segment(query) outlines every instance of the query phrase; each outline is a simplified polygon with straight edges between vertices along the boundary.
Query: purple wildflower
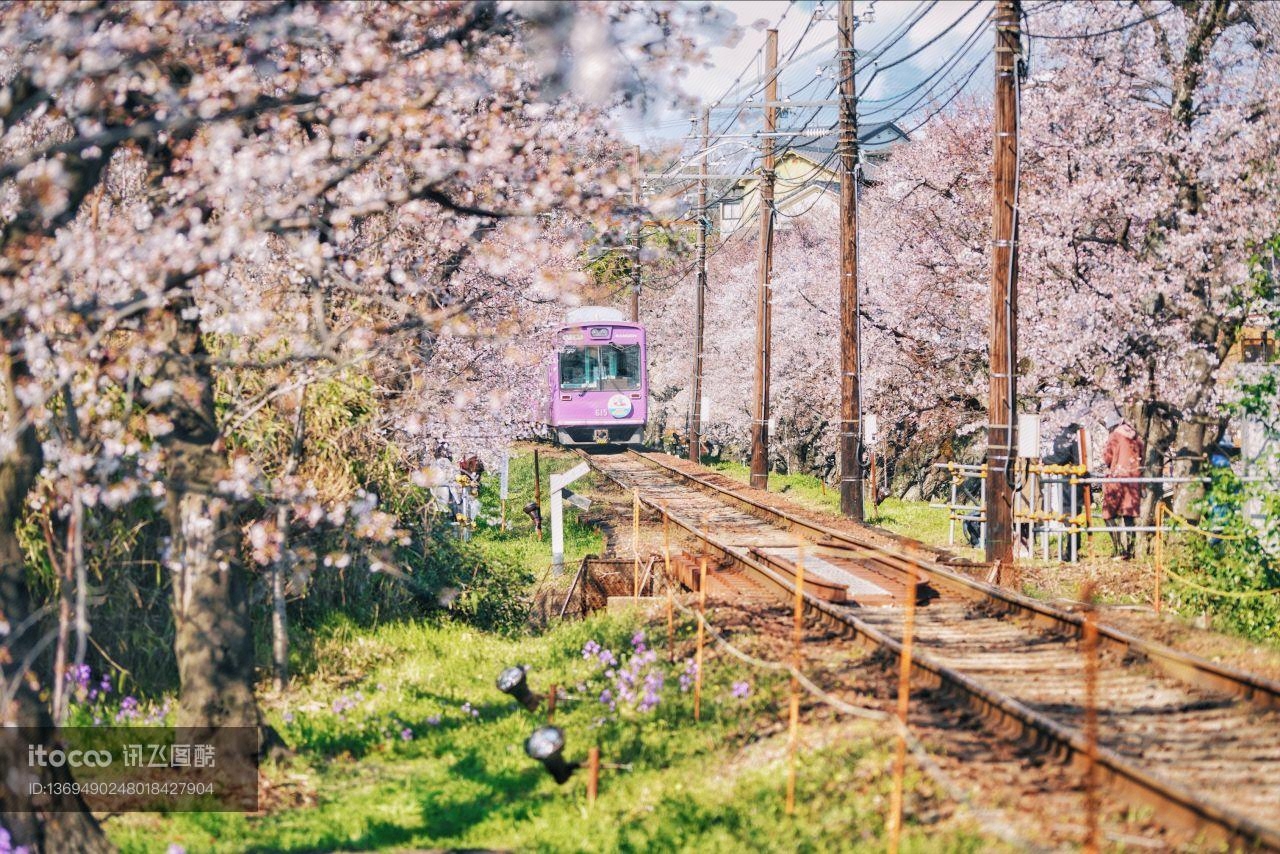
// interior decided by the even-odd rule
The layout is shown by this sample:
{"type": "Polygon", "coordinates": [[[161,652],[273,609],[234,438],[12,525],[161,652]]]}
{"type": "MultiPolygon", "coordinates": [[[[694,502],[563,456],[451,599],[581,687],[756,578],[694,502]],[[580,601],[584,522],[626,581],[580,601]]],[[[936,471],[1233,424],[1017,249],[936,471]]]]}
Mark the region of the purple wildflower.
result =
{"type": "Polygon", "coordinates": [[[637,707],[639,711],[644,712],[650,711],[659,705],[661,698],[661,693],[665,683],[665,677],[661,670],[654,670],[648,672],[644,678],[644,690],[643,695],[637,707]]]}
{"type": "Polygon", "coordinates": [[[283,721],[287,724],[291,724],[294,720],[294,716],[292,712],[285,712],[282,717],[283,717],[283,721]]]}
{"type": "Polygon", "coordinates": [[[427,718],[428,725],[433,726],[438,726],[441,721],[441,717],[438,715],[432,715],[427,718]]]}
{"type": "Polygon", "coordinates": [[[680,691],[687,692],[692,687],[697,674],[697,664],[694,659],[687,659],[685,668],[679,677],[680,691]]]}
{"type": "Polygon", "coordinates": [[[406,727],[401,730],[400,736],[403,741],[409,741],[413,740],[414,734],[410,727],[406,727]]]}
{"type": "Polygon", "coordinates": [[[751,688],[748,682],[744,681],[736,681],[732,684],[731,691],[731,695],[738,699],[745,699],[750,695],[751,688]]]}
{"type": "Polygon", "coordinates": [[[594,657],[600,652],[601,648],[600,644],[594,640],[590,640],[583,646],[582,653],[583,660],[588,660],[594,657]]]}
{"type": "Polygon", "coordinates": [[[631,644],[637,653],[645,651],[645,643],[646,637],[643,630],[637,630],[633,635],[631,639],[631,644]]]}
{"type": "Polygon", "coordinates": [[[115,716],[115,720],[118,722],[135,719],[139,716],[138,706],[138,702],[136,698],[132,696],[126,696],[121,702],[119,710],[115,716]]]}
{"type": "MultiPolygon", "coordinates": [[[[65,672],[65,680],[73,683],[79,687],[87,689],[91,676],[91,668],[86,663],[74,666],[65,672]]],[[[4,837],[0,837],[1,843],[4,837]]]]}
{"type": "Polygon", "coordinates": [[[475,718],[480,718],[480,713],[478,709],[473,708],[471,703],[468,701],[463,703],[461,708],[463,712],[475,718]]]}
{"type": "Polygon", "coordinates": [[[30,849],[26,845],[13,846],[12,839],[10,832],[6,829],[0,826],[0,854],[29,854],[30,849]]]}
{"type": "Polygon", "coordinates": [[[611,667],[617,665],[618,661],[613,652],[607,649],[601,649],[597,656],[600,663],[607,667],[611,667]]]}

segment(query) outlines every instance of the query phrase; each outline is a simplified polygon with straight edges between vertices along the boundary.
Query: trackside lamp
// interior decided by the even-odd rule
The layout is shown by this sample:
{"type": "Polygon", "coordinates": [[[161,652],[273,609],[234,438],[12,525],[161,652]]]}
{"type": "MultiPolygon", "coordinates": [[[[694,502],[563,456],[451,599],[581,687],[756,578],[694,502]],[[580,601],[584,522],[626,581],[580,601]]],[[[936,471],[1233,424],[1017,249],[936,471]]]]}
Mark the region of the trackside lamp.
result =
{"type": "Polygon", "coordinates": [[[509,695],[530,711],[535,711],[539,704],[539,698],[533,694],[528,685],[524,667],[516,665],[504,669],[499,675],[496,681],[496,687],[502,692],[509,695]]]}
{"type": "Polygon", "coordinates": [[[523,507],[523,511],[528,515],[537,531],[541,533],[542,527],[542,519],[539,504],[531,501],[523,507]]]}
{"type": "Polygon", "coordinates": [[[563,731],[554,726],[544,726],[534,731],[525,741],[525,749],[528,756],[542,763],[558,784],[564,784],[572,775],[580,764],[567,762],[562,755],[565,744],[563,731]]]}

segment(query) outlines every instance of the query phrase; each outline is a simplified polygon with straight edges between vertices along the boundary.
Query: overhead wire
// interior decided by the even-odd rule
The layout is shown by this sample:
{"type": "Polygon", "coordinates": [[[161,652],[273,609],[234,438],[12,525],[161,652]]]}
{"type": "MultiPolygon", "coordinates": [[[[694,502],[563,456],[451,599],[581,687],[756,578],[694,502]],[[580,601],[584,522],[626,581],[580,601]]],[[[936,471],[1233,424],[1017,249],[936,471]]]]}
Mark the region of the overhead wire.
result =
{"type": "MultiPolygon", "coordinates": [[[[867,50],[863,66],[873,62],[904,38],[937,4],[939,0],[921,0],[912,11],[893,29],[867,50]]],[[[793,45],[785,61],[780,63],[775,77],[781,76],[781,72],[792,62],[809,56],[835,41],[835,37],[828,38],[798,57],[794,55],[817,19],[812,16],[805,30],[793,45]]],[[[732,116],[718,127],[712,136],[719,139],[733,125],[746,107],[746,103],[740,103],[732,116]]],[[[815,76],[785,96],[783,100],[793,98],[815,84],[820,79],[815,76]]],[[[762,90],[767,81],[761,80],[745,97],[753,97],[762,90]]],[[[726,91],[708,109],[715,109],[731,93],[726,91]]],[[[816,106],[815,115],[820,114],[824,108],[816,106]]],[[[833,84],[832,91],[822,98],[829,98],[836,88],[833,84]]],[[[758,50],[752,61],[760,55],[758,50]]],[[[697,156],[696,152],[690,156],[697,156]]]]}
{"type": "MultiPolygon", "coordinates": [[[[864,99],[881,105],[868,115],[881,114],[923,88],[924,92],[907,108],[888,120],[876,124],[895,123],[916,111],[925,100],[936,93],[951,90],[944,102],[906,133],[912,134],[953,102],[965,88],[985,59],[981,59],[956,82],[949,76],[973,48],[978,37],[990,24],[990,14],[985,16],[960,44],[928,77],[902,92],[881,99],[864,99]]],[[[946,27],[916,48],[884,65],[879,65],[878,60],[910,33],[937,4],[937,0],[920,3],[901,23],[855,60],[855,75],[873,65],[872,78],[917,56],[951,32],[973,13],[982,2],[974,2],[946,27]]],[[[788,218],[797,218],[811,211],[826,193],[821,190],[803,211],[787,213],[778,209],[778,204],[808,189],[807,183],[810,178],[828,167],[836,154],[834,147],[821,161],[814,161],[806,173],[788,179],[788,183],[797,182],[802,184],[774,202],[774,211],[788,218]]],[[[795,144],[829,107],[821,105],[805,109],[812,111],[799,129],[794,130],[779,144],[775,143],[775,157],[803,150],[795,144]]],[[[725,131],[734,124],[745,108],[746,104],[739,104],[727,121],[722,123],[706,149],[697,151],[682,160],[700,156],[722,142],[725,131]]],[[[707,208],[714,207],[740,191],[741,179],[737,179],[707,204],[707,208]]],[[[732,233],[707,254],[708,261],[721,251],[736,236],[749,231],[741,221],[732,233]]],[[[794,57],[813,26],[812,18],[804,31],[795,41],[787,55],[788,64],[794,57]]],[[[757,150],[739,167],[741,174],[748,175],[753,171],[761,156],[757,150]]],[[[686,269],[675,271],[649,283],[651,288],[662,281],[684,278],[696,264],[686,269]]],[[[814,86],[822,78],[814,76],[785,97],[792,98],[814,86]]],[[[719,106],[731,93],[746,69],[711,106],[719,106]]],[[[820,100],[830,99],[840,84],[838,77],[820,100]]],[[[748,97],[757,93],[769,82],[763,75],[748,97]]],[[[778,79],[785,65],[780,63],[769,79],[778,79]]],[[[835,132],[838,122],[826,128],[827,133],[835,132]]],[[[861,88],[865,94],[871,80],[861,88]]],[[[685,180],[692,180],[697,176],[681,176],[685,180]]],[[[806,52],[803,57],[813,53],[816,48],[806,52]]]]}
{"type": "Polygon", "coordinates": [[[1039,38],[1049,40],[1068,40],[1094,38],[1106,35],[1122,32],[1162,16],[1174,10],[1175,6],[1168,6],[1160,10],[1147,14],[1140,18],[1109,28],[1090,32],[1061,34],[1047,34],[1027,32],[1024,34],[1029,38],[1039,38]]]}
{"type": "Polygon", "coordinates": [[[990,27],[990,17],[987,16],[973,29],[957,49],[941,62],[933,72],[911,87],[890,97],[878,99],[860,99],[860,103],[873,103],[878,105],[873,109],[859,114],[860,118],[876,115],[888,110],[917,92],[922,88],[926,88],[925,94],[916,100],[911,106],[902,112],[902,116],[909,114],[930,94],[939,80],[944,79],[979,42],[979,37],[990,27]]]}

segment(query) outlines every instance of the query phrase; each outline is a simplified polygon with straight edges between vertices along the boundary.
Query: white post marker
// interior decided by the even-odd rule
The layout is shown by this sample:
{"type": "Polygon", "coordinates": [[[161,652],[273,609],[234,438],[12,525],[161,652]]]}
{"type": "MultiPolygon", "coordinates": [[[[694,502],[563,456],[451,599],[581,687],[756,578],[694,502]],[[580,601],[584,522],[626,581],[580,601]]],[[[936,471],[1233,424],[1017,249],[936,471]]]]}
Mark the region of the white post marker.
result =
{"type": "Polygon", "coordinates": [[[553,574],[558,574],[563,571],[564,556],[563,507],[564,502],[563,491],[567,486],[588,473],[589,469],[588,463],[582,462],[562,474],[550,474],[551,506],[551,523],[552,531],[551,541],[553,574]]]}
{"type": "Polygon", "coordinates": [[[1019,457],[1029,459],[1038,459],[1040,455],[1040,415],[1036,413],[1018,413],[1018,430],[1017,441],[1019,457]]]}

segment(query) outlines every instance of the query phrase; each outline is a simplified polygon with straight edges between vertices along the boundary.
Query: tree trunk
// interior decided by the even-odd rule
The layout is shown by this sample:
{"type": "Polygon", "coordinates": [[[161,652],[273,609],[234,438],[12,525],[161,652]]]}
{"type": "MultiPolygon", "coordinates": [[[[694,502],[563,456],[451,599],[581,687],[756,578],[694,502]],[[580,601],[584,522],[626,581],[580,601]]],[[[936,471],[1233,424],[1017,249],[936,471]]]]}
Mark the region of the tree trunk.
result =
{"type": "Polygon", "coordinates": [[[27,747],[37,742],[53,748],[53,724],[46,705],[39,699],[40,683],[31,665],[51,638],[38,637],[41,621],[32,619],[23,550],[16,533],[27,495],[44,463],[39,442],[33,426],[20,427],[24,413],[15,393],[15,385],[26,369],[17,359],[0,354],[0,384],[3,388],[7,412],[6,427],[17,431],[15,447],[0,461],[0,629],[4,634],[4,655],[0,656],[4,693],[0,714],[0,820],[9,833],[13,846],[25,845],[33,852],[107,852],[113,850],[79,796],[42,796],[29,794],[31,783],[70,782],[71,777],[66,768],[30,767],[27,747]]]}
{"type": "MultiPolygon", "coordinates": [[[[273,671],[277,690],[281,692],[287,690],[289,682],[288,655],[289,643],[286,592],[286,577],[293,564],[289,547],[290,535],[289,515],[286,505],[282,503],[277,510],[277,528],[281,538],[279,558],[275,561],[271,571],[273,671]]],[[[308,384],[304,383],[301,388],[294,420],[292,439],[288,459],[281,478],[290,478],[297,471],[305,440],[305,407],[308,384]]]]}
{"type": "Polygon", "coordinates": [[[224,498],[188,488],[174,497],[170,510],[171,542],[170,564],[173,583],[175,627],[175,648],[180,680],[179,726],[211,730],[223,727],[257,727],[260,721],[253,689],[253,651],[247,580],[237,555],[239,532],[231,522],[231,508],[224,498]]]}
{"type": "Polygon", "coordinates": [[[171,382],[176,391],[163,405],[175,428],[165,437],[170,539],[167,562],[172,578],[176,654],[180,683],[177,725],[212,732],[224,727],[258,727],[261,721],[254,693],[252,629],[245,570],[241,562],[235,508],[218,487],[227,471],[214,405],[214,383],[197,320],[181,319],[190,302],[181,299],[158,319],[169,326],[171,343],[169,358],[156,377],[171,382]]]}

